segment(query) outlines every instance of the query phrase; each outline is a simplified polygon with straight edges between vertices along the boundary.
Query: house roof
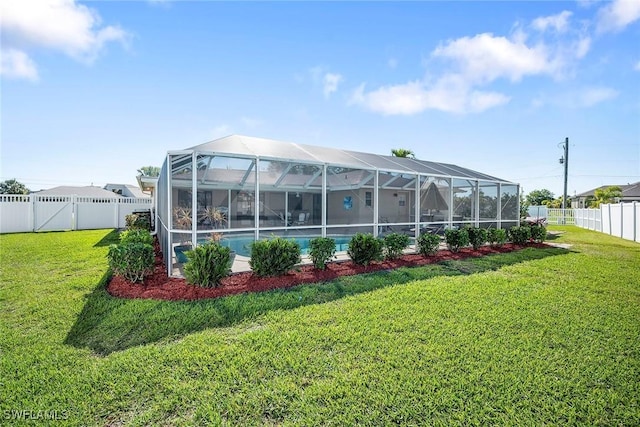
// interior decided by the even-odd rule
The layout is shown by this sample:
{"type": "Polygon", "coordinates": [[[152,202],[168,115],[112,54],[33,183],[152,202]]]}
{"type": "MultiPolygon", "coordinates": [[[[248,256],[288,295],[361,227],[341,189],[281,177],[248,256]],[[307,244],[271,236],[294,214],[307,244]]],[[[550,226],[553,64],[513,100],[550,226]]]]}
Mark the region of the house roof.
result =
{"type": "Polygon", "coordinates": [[[589,197],[593,197],[595,196],[595,192],[596,190],[605,189],[614,185],[604,185],[587,191],[582,193],[577,194],[571,198],[589,197]]]}
{"type": "Polygon", "coordinates": [[[595,196],[595,190],[605,189],[609,187],[616,186],[620,187],[622,191],[622,198],[640,198],[640,181],[632,184],[622,185],[611,184],[613,185],[604,185],[587,191],[582,193],[577,194],[571,198],[591,197],[595,196]]]}
{"type": "Polygon", "coordinates": [[[268,159],[285,159],[302,163],[321,164],[328,164],[357,169],[376,169],[412,173],[419,173],[436,176],[449,176],[511,183],[508,181],[455,165],[414,159],[360,152],[348,150],[316,146],[238,135],[232,135],[186,149],[198,152],[235,155],[268,159]]]}
{"type": "Polygon", "coordinates": [[[75,195],[83,197],[119,198],[122,196],[97,186],[58,186],[50,189],[34,192],[34,194],[41,195],[75,195]]]}
{"type": "Polygon", "coordinates": [[[623,198],[631,197],[634,198],[640,198],[640,181],[635,183],[626,185],[627,186],[621,186],[623,195],[623,198]]]}
{"type": "Polygon", "coordinates": [[[134,196],[132,197],[141,198],[147,198],[151,197],[149,195],[144,193],[138,186],[127,184],[115,184],[109,183],[105,185],[105,189],[110,187],[113,188],[125,188],[134,196]]]}

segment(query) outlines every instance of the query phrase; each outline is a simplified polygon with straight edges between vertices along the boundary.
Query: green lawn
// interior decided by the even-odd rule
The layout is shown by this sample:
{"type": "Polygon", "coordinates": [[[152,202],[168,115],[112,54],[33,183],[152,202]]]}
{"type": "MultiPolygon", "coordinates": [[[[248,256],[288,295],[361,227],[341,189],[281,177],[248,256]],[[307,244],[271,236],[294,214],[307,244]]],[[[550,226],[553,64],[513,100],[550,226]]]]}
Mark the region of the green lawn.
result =
{"type": "Polygon", "coordinates": [[[0,235],[0,424],[47,423],[58,425],[388,425],[640,425],[640,244],[569,226],[551,228],[566,232],[553,242],[571,244],[570,249],[529,249],[514,253],[342,279],[328,284],[305,286],[257,295],[239,295],[212,301],[184,302],[118,300],[105,293],[107,245],[117,237],[111,230],[0,235]]]}

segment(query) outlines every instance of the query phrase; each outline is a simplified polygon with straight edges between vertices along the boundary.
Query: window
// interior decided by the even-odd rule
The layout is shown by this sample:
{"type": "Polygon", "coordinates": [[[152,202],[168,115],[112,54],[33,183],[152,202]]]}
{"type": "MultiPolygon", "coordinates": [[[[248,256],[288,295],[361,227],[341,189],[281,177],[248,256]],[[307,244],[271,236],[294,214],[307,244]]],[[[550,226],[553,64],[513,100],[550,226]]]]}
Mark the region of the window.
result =
{"type": "Polygon", "coordinates": [[[365,206],[367,207],[371,207],[372,205],[372,192],[370,191],[366,191],[365,194],[365,206]]]}

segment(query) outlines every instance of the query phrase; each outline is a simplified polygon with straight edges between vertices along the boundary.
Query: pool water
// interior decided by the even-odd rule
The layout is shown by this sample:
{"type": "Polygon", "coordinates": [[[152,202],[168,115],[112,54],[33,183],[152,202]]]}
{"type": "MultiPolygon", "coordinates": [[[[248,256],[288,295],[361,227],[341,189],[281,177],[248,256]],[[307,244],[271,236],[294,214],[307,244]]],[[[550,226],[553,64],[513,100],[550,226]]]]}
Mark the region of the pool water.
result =
{"type": "MultiPolygon", "coordinates": [[[[223,246],[227,246],[238,255],[248,257],[250,257],[250,249],[251,245],[254,241],[254,237],[233,237],[229,238],[223,238],[220,242],[223,246]]],[[[310,241],[317,236],[299,236],[295,237],[284,237],[288,240],[295,240],[300,246],[302,255],[307,255],[309,252],[310,241]]],[[[332,236],[336,244],[336,252],[347,251],[349,242],[352,236],[332,236]]]]}

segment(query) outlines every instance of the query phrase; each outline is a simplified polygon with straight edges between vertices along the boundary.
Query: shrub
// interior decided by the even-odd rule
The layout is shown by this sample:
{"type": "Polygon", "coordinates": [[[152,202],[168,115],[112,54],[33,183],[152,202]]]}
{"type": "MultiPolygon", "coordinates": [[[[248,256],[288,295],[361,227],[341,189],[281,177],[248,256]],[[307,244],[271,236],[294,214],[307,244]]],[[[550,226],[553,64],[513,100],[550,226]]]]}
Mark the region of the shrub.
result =
{"type": "Polygon", "coordinates": [[[425,256],[432,255],[436,253],[440,242],[440,237],[436,234],[426,233],[422,233],[417,240],[417,244],[419,253],[425,256]]]}
{"type": "Polygon", "coordinates": [[[382,240],[383,251],[385,259],[395,259],[401,256],[404,249],[410,244],[410,239],[408,235],[397,233],[391,233],[384,236],[382,240]]]}
{"type": "Polygon", "coordinates": [[[153,237],[149,231],[144,229],[138,229],[134,228],[132,229],[126,230],[120,233],[120,244],[135,243],[142,243],[146,244],[153,245],[153,237]]]}
{"type": "Polygon", "coordinates": [[[220,281],[220,280],[228,275],[231,269],[230,248],[220,245],[219,243],[210,241],[195,248],[185,253],[188,260],[184,267],[185,276],[188,282],[194,284],[204,287],[215,287],[220,281]]]}
{"type": "Polygon", "coordinates": [[[531,239],[536,242],[538,243],[542,243],[546,239],[547,231],[545,227],[541,225],[534,225],[530,227],[530,229],[531,239]]]}
{"type": "Polygon", "coordinates": [[[528,226],[514,226],[509,229],[509,237],[511,241],[515,244],[520,245],[524,245],[530,240],[531,236],[531,228],[528,226]]]}
{"type": "Polygon", "coordinates": [[[154,261],[154,250],[151,245],[138,242],[115,245],[111,245],[107,255],[109,266],[115,274],[123,277],[133,283],[143,281],[144,277],[153,271],[154,261]]]}
{"type": "Polygon", "coordinates": [[[336,251],[335,240],[327,237],[318,237],[310,240],[309,249],[309,255],[315,267],[315,268],[323,270],[326,268],[326,264],[334,257],[336,251]]]}
{"type": "Polygon", "coordinates": [[[266,240],[256,241],[251,244],[251,257],[249,264],[253,272],[257,275],[262,277],[269,276],[275,276],[285,274],[292,269],[297,263],[301,262],[300,254],[301,252],[299,244],[293,240],[287,240],[280,237],[276,237],[270,240],[266,240]]]}
{"type": "Polygon", "coordinates": [[[472,246],[475,251],[484,244],[487,240],[487,233],[486,229],[477,227],[471,227],[467,229],[467,231],[469,237],[469,241],[472,246]]]}
{"type": "Polygon", "coordinates": [[[351,239],[349,243],[347,252],[349,256],[355,264],[366,266],[372,262],[382,259],[382,241],[374,237],[372,234],[356,233],[351,239]]]}
{"type": "Polygon", "coordinates": [[[499,229],[489,228],[487,234],[487,239],[489,243],[493,246],[501,247],[507,240],[507,232],[503,229],[499,229]]]}
{"type": "Polygon", "coordinates": [[[125,216],[125,222],[127,230],[137,229],[150,230],[151,228],[150,218],[149,215],[137,214],[133,213],[125,216]]]}
{"type": "Polygon", "coordinates": [[[454,252],[458,252],[462,248],[469,244],[469,236],[467,230],[463,228],[457,229],[450,229],[445,229],[445,240],[450,251],[454,252]]]}

